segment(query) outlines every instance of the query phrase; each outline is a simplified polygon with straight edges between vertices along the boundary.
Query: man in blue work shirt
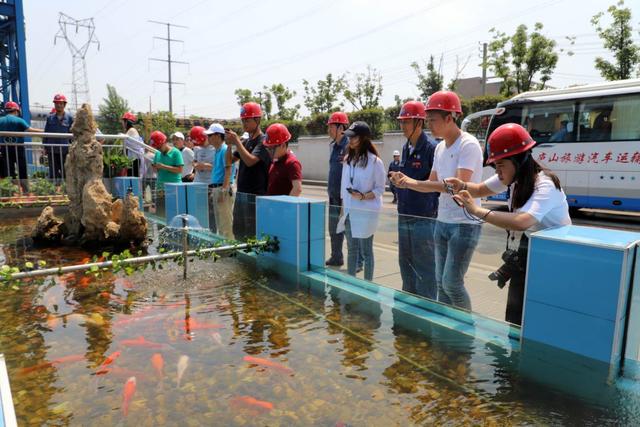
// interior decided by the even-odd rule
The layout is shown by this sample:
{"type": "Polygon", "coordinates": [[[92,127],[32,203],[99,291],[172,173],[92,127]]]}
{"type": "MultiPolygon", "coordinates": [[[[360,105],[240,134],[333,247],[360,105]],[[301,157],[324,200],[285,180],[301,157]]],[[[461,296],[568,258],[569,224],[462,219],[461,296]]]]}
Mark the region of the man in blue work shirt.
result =
{"type": "MultiPolygon", "coordinates": [[[[46,147],[45,150],[47,154],[49,169],[49,178],[58,180],[64,178],[64,170],[66,159],[68,152],[68,146],[71,142],[71,139],[48,138],[43,138],[43,144],[56,144],[65,146],[46,147]]],[[[69,133],[74,120],[72,115],[65,111],[67,100],[65,96],[61,94],[56,94],[53,99],[55,110],[47,117],[44,132],[49,133],[69,133]]]]}
{"type": "Polygon", "coordinates": [[[215,150],[211,175],[211,181],[209,185],[212,201],[212,206],[214,213],[216,231],[221,236],[227,239],[233,239],[233,205],[234,203],[232,185],[234,181],[234,171],[231,163],[227,168],[227,153],[228,147],[225,141],[225,129],[220,123],[213,123],[205,132],[208,138],[208,142],[215,150]]]}
{"type": "MultiPolygon", "coordinates": [[[[433,300],[437,300],[437,286],[435,272],[434,219],[437,215],[439,193],[422,193],[407,189],[396,188],[398,204],[399,263],[404,290],[433,300]]],[[[418,101],[409,101],[402,106],[398,119],[403,133],[407,140],[403,147],[399,171],[412,178],[422,180],[428,179],[432,168],[436,143],[423,130],[426,114],[425,105],[418,101]]]]}
{"type": "MultiPolygon", "coordinates": [[[[28,174],[24,147],[18,147],[14,145],[9,146],[3,144],[20,144],[24,143],[24,139],[20,137],[3,137],[0,141],[3,145],[0,149],[0,178],[14,177],[23,188],[28,192],[28,174]]],[[[19,116],[20,112],[20,106],[15,102],[9,101],[4,104],[6,115],[0,118],[0,131],[25,132],[42,132],[42,129],[31,128],[28,123],[19,116]]]]}
{"type": "Polygon", "coordinates": [[[344,265],[343,249],[344,233],[337,233],[336,229],[340,217],[342,202],[340,193],[343,163],[344,157],[346,154],[348,143],[348,138],[344,136],[344,132],[350,124],[346,113],[342,112],[333,112],[327,122],[328,128],[328,135],[332,139],[329,166],[328,184],[329,208],[329,231],[331,243],[331,253],[330,257],[326,262],[326,266],[340,266],[344,265]]]}

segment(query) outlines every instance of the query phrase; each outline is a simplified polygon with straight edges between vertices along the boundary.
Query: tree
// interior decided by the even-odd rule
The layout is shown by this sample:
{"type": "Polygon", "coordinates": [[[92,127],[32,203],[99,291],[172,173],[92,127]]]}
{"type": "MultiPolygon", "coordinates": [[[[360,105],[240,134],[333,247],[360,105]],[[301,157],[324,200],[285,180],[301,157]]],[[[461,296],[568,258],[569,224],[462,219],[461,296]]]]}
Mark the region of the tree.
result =
{"type": "Polygon", "coordinates": [[[373,109],[381,107],[381,99],[383,91],[382,86],[382,77],[376,69],[368,65],[366,73],[357,73],[352,80],[353,90],[350,86],[344,90],[344,96],[353,106],[357,110],[373,109]]]}
{"type": "Polygon", "coordinates": [[[430,95],[438,91],[442,90],[444,79],[442,74],[435,67],[433,54],[431,55],[428,63],[425,64],[426,68],[426,73],[423,72],[419,64],[416,62],[411,63],[411,67],[415,70],[418,78],[418,82],[416,85],[420,92],[420,98],[425,101],[430,95]]]}
{"type": "Polygon", "coordinates": [[[168,137],[175,131],[176,127],[176,119],[175,115],[171,112],[167,111],[159,111],[152,114],[151,118],[152,130],[160,130],[168,137]]]}
{"type": "Polygon", "coordinates": [[[640,44],[635,44],[633,38],[632,17],[630,8],[624,8],[624,1],[621,0],[615,5],[610,6],[607,10],[612,19],[610,26],[606,28],[603,27],[602,20],[604,16],[604,12],[600,12],[592,17],[591,22],[595,27],[596,31],[603,42],[605,48],[611,51],[614,57],[613,63],[600,57],[595,58],[595,66],[600,72],[603,77],[608,80],[617,80],[628,79],[632,77],[634,69],[640,62],[640,44]]]}
{"type": "Polygon", "coordinates": [[[488,46],[488,56],[487,65],[494,75],[503,79],[501,93],[506,96],[534,89],[544,89],[546,82],[550,79],[559,59],[556,50],[556,42],[542,34],[543,24],[536,22],[533,32],[529,34],[527,26],[523,25],[518,26],[514,35],[510,36],[493,28],[489,31],[494,36],[488,46]],[[536,77],[540,83],[533,82],[536,77]]]}
{"type": "Polygon", "coordinates": [[[269,119],[271,115],[272,106],[272,102],[271,95],[267,92],[258,92],[255,94],[249,89],[239,88],[234,91],[237,101],[238,105],[242,106],[244,104],[248,102],[254,102],[259,104],[262,108],[265,119],[269,119]]]}
{"type": "Polygon", "coordinates": [[[303,79],[304,93],[304,104],[312,115],[322,113],[329,113],[342,108],[345,104],[337,102],[340,96],[346,88],[345,76],[343,75],[334,78],[330,72],[324,80],[318,80],[314,88],[309,81],[303,79]]]}
{"type": "Polygon", "coordinates": [[[297,93],[280,83],[276,84],[272,84],[271,87],[264,86],[265,98],[267,95],[270,101],[272,96],[275,100],[278,109],[278,113],[274,115],[277,119],[286,121],[289,120],[296,120],[301,105],[297,104],[292,108],[286,107],[286,103],[296,96],[297,93]]]}
{"type": "Polygon", "coordinates": [[[129,109],[128,102],[118,94],[114,86],[107,84],[108,97],[103,99],[103,103],[99,107],[99,112],[98,125],[102,133],[107,134],[116,134],[122,132],[121,116],[129,109]]]}

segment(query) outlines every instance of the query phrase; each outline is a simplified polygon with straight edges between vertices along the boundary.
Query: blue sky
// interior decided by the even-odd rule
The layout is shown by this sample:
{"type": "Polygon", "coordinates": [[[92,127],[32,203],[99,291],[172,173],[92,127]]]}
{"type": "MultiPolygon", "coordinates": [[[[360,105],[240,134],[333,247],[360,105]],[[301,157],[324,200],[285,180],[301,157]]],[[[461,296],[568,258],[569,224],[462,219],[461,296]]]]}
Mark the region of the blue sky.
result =
{"type": "MultiPolygon", "coordinates": [[[[302,104],[302,78],[315,82],[330,72],[335,74],[364,72],[368,63],[383,75],[384,105],[391,105],[396,94],[404,98],[417,96],[415,72],[408,65],[414,61],[422,62],[432,55],[443,60],[443,71],[447,82],[456,70],[456,56],[461,63],[470,58],[463,77],[480,76],[480,44],[490,39],[489,28],[512,33],[519,24],[544,23],[544,34],[554,38],[561,47],[568,47],[565,36],[576,36],[575,56],[561,55],[556,72],[550,84],[557,87],[602,81],[593,65],[594,57],[607,55],[589,20],[615,1],[544,0],[524,2],[500,0],[411,0],[391,1],[331,0],[215,1],[211,0],[155,1],[127,0],[68,0],[58,1],[25,1],[28,70],[31,102],[49,105],[55,92],[71,93],[71,54],[62,40],[52,43],[58,28],[58,13],[63,12],[77,19],[94,17],[100,50],[93,46],[86,55],[92,102],[95,108],[106,94],[106,83],[113,84],[135,110],[155,110],[168,108],[167,86],[153,81],[167,79],[166,64],[147,61],[149,57],[166,58],[166,43],[152,37],[166,37],[166,27],[152,24],[147,20],[167,21],[188,27],[174,29],[171,37],[185,41],[173,45],[172,59],[190,62],[188,66],[174,64],[173,79],[187,84],[174,87],[174,112],[229,119],[239,114],[233,90],[240,87],[256,90],[273,83],[283,83],[298,92],[296,103],[302,104]]],[[[640,40],[640,1],[626,1],[632,9],[636,40],[640,40]]]]}

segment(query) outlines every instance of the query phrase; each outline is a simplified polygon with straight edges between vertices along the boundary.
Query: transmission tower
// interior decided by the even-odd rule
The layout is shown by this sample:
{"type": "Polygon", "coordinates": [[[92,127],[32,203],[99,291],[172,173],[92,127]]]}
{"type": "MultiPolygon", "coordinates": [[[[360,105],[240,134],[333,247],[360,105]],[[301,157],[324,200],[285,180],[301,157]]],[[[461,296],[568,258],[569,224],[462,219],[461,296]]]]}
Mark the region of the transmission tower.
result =
{"type": "Polygon", "coordinates": [[[162,22],[150,20],[148,22],[165,26],[167,30],[167,38],[159,37],[154,37],[154,39],[159,39],[167,42],[167,59],[153,58],[149,58],[150,61],[167,62],[168,70],[168,81],[160,81],[156,80],[157,83],[163,83],[168,85],[169,103],[169,111],[173,113],[173,104],[172,91],[173,85],[179,84],[184,85],[182,82],[177,82],[172,79],[172,64],[188,64],[188,62],[172,60],[171,53],[171,43],[174,42],[184,43],[184,41],[171,38],[171,27],[182,28],[188,28],[188,27],[167,22],[162,22]]]}
{"type": "Polygon", "coordinates": [[[72,56],[72,95],[74,108],[77,110],[83,103],[90,103],[90,95],[86,63],[85,57],[89,47],[96,43],[99,51],[100,45],[95,34],[95,26],[93,18],[82,19],[77,20],[61,12],[59,14],[59,30],[54,39],[54,45],[59,37],[64,39],[68,46],[72,56]],[[75,29],[75,34],[86,30],[86,41],[81,45],[76,45],[70,36],[69,29],[75,29]]]}

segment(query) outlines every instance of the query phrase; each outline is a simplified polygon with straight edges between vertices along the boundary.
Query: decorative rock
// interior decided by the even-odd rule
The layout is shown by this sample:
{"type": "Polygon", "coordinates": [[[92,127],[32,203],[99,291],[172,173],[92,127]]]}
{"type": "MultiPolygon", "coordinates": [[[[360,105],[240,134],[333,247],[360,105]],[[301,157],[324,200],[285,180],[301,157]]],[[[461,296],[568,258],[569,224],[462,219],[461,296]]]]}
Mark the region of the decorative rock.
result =
{"type": "Polygon", "coordinates": [[[61,228],[63,224],[63,220],[55,216],[52,206],[48,206],[43,209],[38,219],[36,227],[34,232],[33,237],[39,240],[53,243],[58,241],[63,233],[61,228]]]}

